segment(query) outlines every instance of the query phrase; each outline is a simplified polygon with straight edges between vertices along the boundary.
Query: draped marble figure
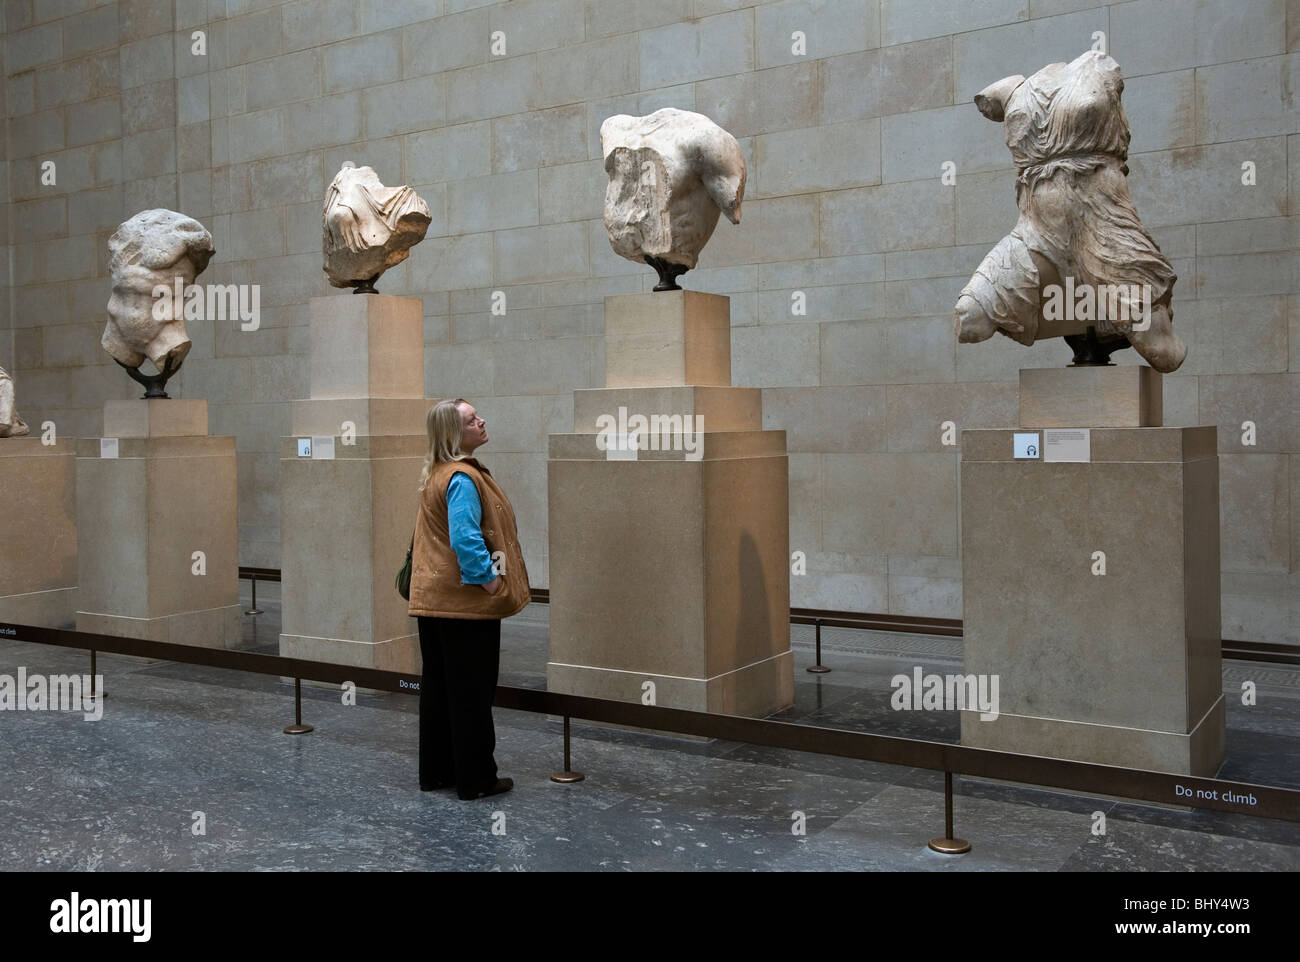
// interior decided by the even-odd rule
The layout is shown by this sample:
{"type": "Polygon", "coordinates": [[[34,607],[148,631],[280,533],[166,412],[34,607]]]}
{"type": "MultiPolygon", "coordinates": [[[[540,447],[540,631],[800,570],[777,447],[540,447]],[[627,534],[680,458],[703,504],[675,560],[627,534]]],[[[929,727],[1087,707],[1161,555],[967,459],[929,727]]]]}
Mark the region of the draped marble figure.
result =
{"type": "Polygon", "coordinates": [[[160,373],[174,374],[192,348],[186,329],[182,302],[170,297],[161,299],[154,297],[156,288],[174,289],[177,281],[187,288],[206,267],[214,252],[211,234],[197,221],[181,213],[165,209],[151,209],[140,212],[121,224],[108,241],[111,293],[107,307],[108,319],[100,344],[120,365],[135,373],[147,356],[160,373]]]}
{"type": "Polygon", "coordinates": [[[13,380],[4,369],[0,367],[0,438],[17,437],[29,435],[29,427],[19,415],[15,407],[13,380]]]}
{"type": "Polygon", "coordinates": [[[1119,65],[1106,54],[1090,50],[1068,64],[1052,63],[1028,78],[1016,74],[995,82],[975,97],[975,105],[985,117],[1005,125],[1005,137],[1018,173],[1016,193],[1020,216],[1014,228],[990,251],[959,296],[954,312],[955,329],[960,342],[983,341],[998,332],[1026,345],[1047,337],[1065,335],[1076,351],[1076,363],[1103,363],[1111,351],[1131,344],[1154,369],[1168,374],[1183,363],[1187,348],[1173,331],[1171,297],[1177,274],[1142,224],[1126,186],[1129,127],[1121,102],[1123,82],[1119,65]],[[1088,329],[1093,352],[1083,351],[1083,332],[1088,329]]]}
{"type": "Polygon", "coordinates": [[[660,276],[655,291],[679,289],[675,277],[696,266],[698,255],[713,233],[721,212],[734,224],[739,224],[746,177],[745,159],[736,139],[706,116],[674,108],[663,108],[647,116],[613,115],[601,123],[600,137],[605,169],[609,177],[604,206],[604,220],[612,249],[622,257],[654,267],[660,276]]]}
{"type": "Polygon", "coordinates": [[[423,239],[431,220],[429,207],[410,186],[384,187],[373,169],[345,162],[327,190],[323,208],[323,234],[324,270],[331,285],[338,288],[353,287],[355,293],[375,293],[374,283],[382,273],[408,258],[410,248],[423,239]]]}

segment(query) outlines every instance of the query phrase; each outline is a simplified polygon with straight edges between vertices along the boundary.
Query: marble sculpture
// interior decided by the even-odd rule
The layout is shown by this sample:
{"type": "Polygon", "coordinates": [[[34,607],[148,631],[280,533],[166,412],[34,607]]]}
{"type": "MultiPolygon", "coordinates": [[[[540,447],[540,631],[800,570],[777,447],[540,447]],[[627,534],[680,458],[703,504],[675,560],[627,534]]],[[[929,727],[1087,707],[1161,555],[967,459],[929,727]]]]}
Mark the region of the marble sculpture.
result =
{"type": "Polygon", "coordinates": [[[409,249],[423,239],[431,220],[429,206],[409,186],[385,187],[372,168],[345,162],[327,190],[323,210],[323,234],[324,270],[331,285],[338,288],[353,287],[355,293],[376,293],[374,283],[382,273],[409,257],[409,249]]]}
{"type": "Polygon", "coordinates": [[[680,289],[675,278],[696,266],[698,255],[712,234],[721,212],[734,224],[739,224],[746,177],[745,159],[735,138],[704,115],[673,108],[664,108],[644,117],[617,115],[607,118],[600,128],[601,149],[609,182],[605,196],[604,219],[611,245],[620,256],[655,267],[660,277],[655,291],[680,289]]]}
{"type": "Polygon", "coordinates": [[[975,105],[986,118],[1004,124],[1006,141],[1018,172],[1016,188],[1019,218],[1013,230],[990,251],[959,296],[954,312],[956,334],[961,342],[983,341],[998,332],[1026,345],[1046,337],[1063,336],[1075,350],[1075,364],[1105,364],[1111,351],[1132,345],[1155,370],[1168,373],[1182,365],[1187,346],[1173,332],[1171,295],[1177,274],[1143,226],[1127,188],[1129,128],[1121,102],[1123,82],[1119,65],[1106,54],[1090,50],[1068,64],[1052,63],[1028,78],[1016,74],[995,82],[975,97],[975,105]]]}
{"type": "Polygon", "coordinates": [[[170,296],[171,290],[188,288],[207,265],[214,252],[211,234],[197,221],[181,213],[165,209],[151,209],[140,212],[121,224],[108,241],[111,294],[107,305],[108,319],[101,342],[104,349],[140,383],[152,382],[137,370],[147,357],[158,370],[159,393],[150,396],[161,396],[161,384],[180,367],[192,346],[185,327],[184,300],[170,296]],[[155,289],[166,288],[169,296],[155,298],[155,289]]]}

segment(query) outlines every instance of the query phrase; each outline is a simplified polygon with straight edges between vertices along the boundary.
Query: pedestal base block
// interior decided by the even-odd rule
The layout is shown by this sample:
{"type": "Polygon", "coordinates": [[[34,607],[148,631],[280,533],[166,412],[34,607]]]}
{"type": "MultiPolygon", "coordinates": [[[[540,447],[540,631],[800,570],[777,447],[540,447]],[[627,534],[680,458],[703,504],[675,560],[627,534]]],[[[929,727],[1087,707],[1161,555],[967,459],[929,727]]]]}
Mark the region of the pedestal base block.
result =
{"type": "Polygon", "coordinates": [[[793,666],[789,627],[789,489],[785,431],[763,431],[761,390],[731,386],[729,298],[682,290],[605,298],[606,386],[574,392],[574,433],[548,436],[548,511],[550,590],[549,690],[667,707],[750,716],[769,715],[793,703],[793,666]]]}
{"type": "Polygon", "coordinates": [[[644,685],[647,680],[655,684],[656,704],[680,709],[760,718],[788,707],[793,703],[793,653],[786,651],[770,658],[712,678],[692,678],[564,664],[550,662],[547,666],[548,691],[627,702],[640,702],[646,690],[644,685]]]}
{"type": "MultiPolygon", "coordinates": [[[[121,437],[115,457],[101,457],[100,439],[80,439],[77,443],[77,515],[79,528],[77,630],[208,647],[239,647],[241,630],[238,586],[237,467],[234,436],[180,436],[121,437]]],[[[175,429],[164,427],[151,409],[146,427],[151,431],[175,429]]],[[[160,406],[181,402],[170,400],[140,402],[160,406]]]]}
{"type": "Polygon", "coordinates": [[[137,618],[83,611],[76,612],[76,631],[136,638],[154,641],[217,649],[235,649],[241,647],[242,619],[242,605],[236,604],[206,610],[181,612],[176,614],[154,618],[137,618]]]}
{"type": "Polygon", "coordinates": [[[284,656],[361,667],[419,673],[420,659],[416,624],[394,583],[410,542],[419,504],[417,486],[427,446],[424,421],[433,402],[424,396],[423,302],[417,298],[370,294],[311,298],[310,397],[291,403],[291,437],[282,438],[280,467],[282,572],[280,653],[284,656]],[[296,436],[333,437],[332,457],[323,444],[309,457],[299,457],[296,436]]]}
{"type": "Polygon", "coordinates": [[[777,431],[704,432],[696,461],[673,448],[636,452],[636,460],[611,459],[597,448],[595,435],[551,435],[548,471],[551,590],[549,690],[640,702],[653,682],[654,705],[748,715],[766,715],[792,704],[793,681],[788,622],[789,594],[788,473],[784,432],[777,431]]]}
{"type": "Polygon", "coordinates": [[[349,295],[310,298],[310,396],[315,399],[338,398],[422,398],[424,394],[424,373],[423,304],[422,299],[379,294],[349,295]]]}
{"type": "Polygon", "coordinates": [[[419,675],[423,671],[418,636],[413,634],[375,642],[280,634],[280,654],[285,657],[295,658],[419,675]]]}
{"type": "Polygon", "coordinates": [[[1092,427],[1158,427],[1162,425],[1163,388],[1160,373],[1147,366],[1092,366],[1045,369],[1021,369],[1020,374],[1020,425],[1026,428],[1092,427]]]}
{"type": "Polygon", "coordinates": [[[1190,733],[1156,731],[1001,713],[996,719],[982,721],[977,711],[961,711],[961,736],[963,746],[1069,759],[1111,766],[1211,776],[1216,775],[1226,756],[1226,703],[1221,695],[1190,733]]]}
{"type": "Polygon", "coordinates": [[[46,445],[40,437],[0,439],[0,490],[4,495],[4,510],[0,512],[0,621],[49,627],[70,627],[75,619],[74,604],[77,578],[76,467],[75,444],[67,439],[46,445]]]}
{"type": "Polygon", "coordinates": [[[419,502],[416,488],[428,442],[423,436],[356,437],[355,444],[345,446],[337,436],[332,460],[298,457],[295,438],[282,438],[280,469],[282,560],[280,653],[287,657],[419,673],[420,668],[416,621],[407,614],[408,605],[393,585],[410,540],[419,502]]]}
{"type": "Polygon", "coordinates": [[[76,588],[65,588],[0,596],[0,621],[52,628],[75,628],[76,618],[76,588]]]}
{"type": "Polygon", "coordinates": [[[154,399],[111,400],[104,403],[104,437],[132,438],[204,436],[208,435],[208,405],[207,400],[168,398],[154,399]]]}
{"type": "Polygon", "coordinates": [[[729,298],[695,291],[680,290],[652,293],[609,295],[605,300],[606,388],[695,385],[731,385],[729,298]]]}
{"type": "Polygon", "coordinates": [[[1220,648],[1218,468],[1215,427],[1188,428],[1093,428],[1081,450],[1087,460],[1043,461],[1046,432],[1034,432],[1033,445],[1015,443],[1024,430],[968,430],[962,436],[961,493],[965,673],[998,680],[997,720],[962,719],[963,745],[1212,777],[1224,759],[1225,737],[1220,648]]]}

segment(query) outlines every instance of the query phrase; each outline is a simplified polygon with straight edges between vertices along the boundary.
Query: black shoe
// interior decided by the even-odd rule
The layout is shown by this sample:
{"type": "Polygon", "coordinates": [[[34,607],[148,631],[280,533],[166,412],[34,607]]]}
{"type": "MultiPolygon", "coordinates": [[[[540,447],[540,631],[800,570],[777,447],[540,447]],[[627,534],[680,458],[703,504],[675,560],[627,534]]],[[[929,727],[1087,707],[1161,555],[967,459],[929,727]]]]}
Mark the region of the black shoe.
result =
{"type": "Polygon", "coordinates": [[[508,778],[498,778],[492,786],[473,794],[462,794],[458,792],[458,797],[462,800],[473,800],[503,793],[511,790],[514,784],[512,779],[508,778]]]}
{"type": "Polygon", "coordinates": [[[444,782],[438,782],[430,784],[420,783],[420,789],[423,792],[441,790],[454,787],[455,781],[446,781],[444,782]]]}

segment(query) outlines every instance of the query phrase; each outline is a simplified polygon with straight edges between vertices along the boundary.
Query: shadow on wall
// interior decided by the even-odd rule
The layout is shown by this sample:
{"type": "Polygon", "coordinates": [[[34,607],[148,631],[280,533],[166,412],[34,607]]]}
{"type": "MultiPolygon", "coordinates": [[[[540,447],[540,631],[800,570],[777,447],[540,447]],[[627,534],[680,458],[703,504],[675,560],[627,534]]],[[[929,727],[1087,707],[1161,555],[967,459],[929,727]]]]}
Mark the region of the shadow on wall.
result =
{"type": "Polygon", "coordinates": [[[740,607],[735,638],[732,665],[750,662],[770,654],[770,640],[772,628],[769,612],[770,604],[764,571],[758,547],[752,535],[745,531],[740,538],[737,569],[740,587],[740,607]]]}

